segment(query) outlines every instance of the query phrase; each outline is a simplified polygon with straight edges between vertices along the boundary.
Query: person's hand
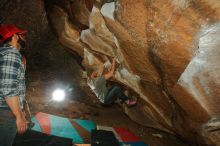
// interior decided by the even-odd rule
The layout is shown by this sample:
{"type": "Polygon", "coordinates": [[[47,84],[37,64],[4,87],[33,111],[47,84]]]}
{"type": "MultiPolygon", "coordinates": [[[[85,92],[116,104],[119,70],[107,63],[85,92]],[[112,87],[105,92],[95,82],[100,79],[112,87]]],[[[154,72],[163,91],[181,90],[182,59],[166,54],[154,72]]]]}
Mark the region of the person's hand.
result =
{"type": "Polygon", "coordinates": [[[115,65],[116,63],[116,58],[113,58],[112,63],[112,65],[115,65]]]}
{"type": "Polygon", "coordinates": [[[116,62],[116,58],[113,58],[113,62],[116,62]]]}
{"type": "Polygon", "coordinates": [[[24,133],[27,129],[27,122],[23,113],[22,113],[18,116],[16,116],[16,124],[18,133],[20,134],[24,133]]]}

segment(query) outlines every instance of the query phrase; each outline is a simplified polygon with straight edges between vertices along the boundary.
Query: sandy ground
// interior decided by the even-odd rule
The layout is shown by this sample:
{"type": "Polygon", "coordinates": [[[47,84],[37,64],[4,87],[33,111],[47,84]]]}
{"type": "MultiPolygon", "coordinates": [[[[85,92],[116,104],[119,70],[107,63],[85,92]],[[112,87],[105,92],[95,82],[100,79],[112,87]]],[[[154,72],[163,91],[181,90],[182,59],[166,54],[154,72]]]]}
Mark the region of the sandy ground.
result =
{"type": "Polygon", "coordinates": [[[104,107],[100,104],[95,96],[91,91],[87,85],[84,79],[80,75],[81,73],[79,68],[75,66],[75,71],[71,73],[61,69],[61,71],[50,74],[35,72],[29,75],[27,86],[27,98],[33,115],[39,112],[43,112],[66,117],[71,118],[87,119],[92,120],[98,125],[107,126],[123,127],[128,129],[133,132],[138,136],[147,144],[150,146],[187,146],[181,141],[173,136],[168,134],[161,131],[150,128],[144,127],[133,122],[127,115],[123,113],[122,109],[119,105],[115,104],[111,107],[104,107]],[[57,88],[65,89],[68,94],[65,100],[61,102],[55,102],[51,100],[52,91],[57,88]]]}

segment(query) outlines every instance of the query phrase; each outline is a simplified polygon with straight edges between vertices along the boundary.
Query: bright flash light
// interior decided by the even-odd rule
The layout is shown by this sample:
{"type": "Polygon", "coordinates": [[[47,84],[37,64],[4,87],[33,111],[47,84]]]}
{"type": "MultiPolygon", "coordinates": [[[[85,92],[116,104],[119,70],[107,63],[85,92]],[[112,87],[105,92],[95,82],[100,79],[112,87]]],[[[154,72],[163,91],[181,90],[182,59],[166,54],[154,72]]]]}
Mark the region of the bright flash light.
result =
{"type": "Polygon", "coordinates": [[[55,101],[58,101],[59,102],[64,100],[65,98],[65,92],[63,91],[64,90],[58,89],[54,91],[52,95],[52,99],[55,101]]]}

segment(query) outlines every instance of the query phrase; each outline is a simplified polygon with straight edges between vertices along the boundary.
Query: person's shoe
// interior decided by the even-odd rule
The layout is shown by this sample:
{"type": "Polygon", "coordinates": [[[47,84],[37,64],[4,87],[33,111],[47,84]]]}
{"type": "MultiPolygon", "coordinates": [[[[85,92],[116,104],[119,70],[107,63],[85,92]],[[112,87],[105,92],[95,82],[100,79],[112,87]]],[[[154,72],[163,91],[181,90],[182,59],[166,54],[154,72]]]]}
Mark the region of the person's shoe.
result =
{"type": "Polygon", "coordinates": [[[137,102],[137,98],[130,98],[126,101],[124,102],[130,107],[136,105],[137,102]]]}

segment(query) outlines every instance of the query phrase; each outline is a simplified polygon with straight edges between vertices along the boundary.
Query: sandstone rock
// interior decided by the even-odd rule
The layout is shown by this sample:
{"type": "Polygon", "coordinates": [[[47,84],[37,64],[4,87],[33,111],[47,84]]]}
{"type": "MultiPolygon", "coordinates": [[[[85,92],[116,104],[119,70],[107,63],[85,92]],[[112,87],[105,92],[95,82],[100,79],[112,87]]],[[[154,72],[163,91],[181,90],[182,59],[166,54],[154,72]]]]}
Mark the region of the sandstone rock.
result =
{"type": "Polygon", "coordinates": [[[220,140],[219,142],[220,136],[220,118],[218,117],[213,117],[213,118],[203,125],[201,131],[203,135],[204,136],[207,143],[211,145],[214,145],[219,146],[220,144],[220,140]]]}
{"type": "Polygon", "coordinates": [[[148,116],[150,115],[146,113],[144,109],[145,105],[144,103],[146,102],[139,100],[138,103],[138,105],[134,107],[130,108],[125,105],[122,106],[126,114],[129,115],[130,118],[134,121],[142,125],[149,127],[155,128],[155,127],[162,130],[170,133],[170,131],[169,131],[158,123],[158,122],[153,120],[151,116],[148,116]]]}
{"type": "Polygon", "coordinates": [[[156,1],[150,5],[149,11],[153,11],[154,6],[160,7],[160,9],[156,9],[148,25],[148,34],[152,34],[149,39],[152,48],[151,51],[154,58],[155,63],[159,68],[162,74],[162,76],[165,85],[168,89],[175,85],[180,76],[189,62],[194,53],[198,47],[198,36],[193,34],[195,34],[198,32],[199,24],[197,24],[193,21],[188,19],[188,13],[194,13],[192,12],[186,12],[192,10],[188,7],[188,1],[183,2],[171,1],[164,5],[165,1],[156,1]],[[184,7],[184,14],[182,12],[184,7]]]}
{"type": "Polygon", "coordinates": [[[113,2],[109,3],[108,3],[102,6],[101,10],[101,14],[104,16],[112,19],[115,20],[114,12],[115,10],[115,3],[113,2]]]}
{"type": "MultiPolygon", "coordinates": [[[[216,0],[193,1],[191,0],[135,0],[126,0],[108,1],[96,0],[103,7],[94,6],[89,16],[82,17],[83,21],[79,20],[82,23],[89,26],[89,28],[81,32],[76,29],[67,21],[66,16],[61,20],[66,20],[59,23],[60,17],[53,17],[54,25],[62,42],[68,46],[78,46],[72,48],[81,48],[74,51],[80,50],[84,57],[83,65],[87,68],[97,69],[100,64],[104,63],[105,57],[111,58],[116,56],[118,65],[115,74],[115,80],[135,92],[138,96],[139,102],[136,108],[130,109],[124,108],[125,112],[136,122],[175,134],[185,139],[193,144],[208,144],[212,142],[219,145],[217,138],[212,139],[212,134],[208,133],[205,136],[201,134],[202,125],[206,124],[209,119],[220,114],[219,103],[218,99],[220,83],[219,78],[220,64],[218,63],[220,59],[219,44],[220,27],[219,23],[220,17],[220,2],[216,0]],[[82,44],[79,40],[79,36],[82,41],[82,44]],[[82,48],[86,48],[83,53],[82,48]]],[[[86,8],[83,0],[80,10],[86,8]]],[[[62,16],[57,14],[59,10],[52,15],[57,16],[62,16]]]]}
{"type": "Polygon", "coordinates": [[[102,6],[107,3],[115,2],[117,0],[96,0],[97,4],[98,2],[100,6],[102,6]]]}
{"type": "Polygon", "coordinates": [[[95,0],[75,0],[75,2],[74,0],[72,4],[71,2],[71,12],[74,16],[74,18],[80,22],[82,24],[89,26],[89,21],[90,11],[92,10],[90,10],[93,5],[93,1],[95,0]]]}
{"type": "Polygon", "coordinates": [[[84,48],[83,65],[88,69],[93,69],[94,70],[98,68],[98,64],[99,65],[102,63],[101,60],[96,57],[93,53],[86,48],[84,48]]]}
{"type": "MultiPolygon", "coordinates": [[[[163,125],[166,125],[166,127],[171,127],[172,123],[170,118],[173,108],[169,103],[170,101],[161,91],[162,89],[158,86],[156,85],[160,83],[159,75],[156,71],[156,70],[152,63],[147,57],[147,45],[145,50],[143,47],[144,42],[135,41],[137,38],[127,31],[123,25],[117,21],[116,22],[113,18],[112,20],[113,13],[112,15],[108,13],[102,13],[105,17],[106,23],[108,27],[113,33],[116,37],[118,41],[118,45],[120,46],[120,50],[124,60],[123,64],[127,64],[129,71],[139,76],[142,81],[137,84],[139,85],[135,85],[136,83],[131,81],[127,86],[132,86],[133,89],[139,94],[141,98],[145,100],[151,108],[146,108],[149,114],[153,119],[157,119],[157,121],[164,121],[160,123],[163,125]],[[138,70],[134,70],[134,67],[138,67],[139,66],[140,67],[138,70]],[[144,66],[147,68],[141,68],[140,66],[144,66]],[[161,100],[163,100],[163,103],[160,103],[161,100]],[[134,59],[133,61],[132,63],[132,59],[134,59]],[[152,88],[152,86],[154,87],[156,88],[152,88]]],[[[128,77],[126,78],[128,79],[123,79],[129,81],[132,78],[128,77]]],[[[107,7],[106,8],[102,8],[102,12],[104,12],[107,7]]],[[[133,27],[140,28],[140,26],[139,26],[135,26],[133,27]]],[[[114,7],[109,4],[108,4],[111,8],[114,7]]],[[[121,81],[122,79],[118,79],[118,81],[121,81]]],[[[134,23],[135,25],[135,21],[131,21],[134,23]]],[[[140,3],[140,5],[142,4],[144,3],[140,3]]],[[[140,23],[138,22],[136,21],[136,23],[140,23]]]]}
{"type": "MultiPolygon", "coordinates": [[[[145,47],[150,49],[148,53],[152,54],[146,58],[151,58],[152,56],[153,62],[148,63],[151,65],[144,65],[151,71],[155,70],[156,73],[152,73],[152,75],[147,74],[141,75],[139,71],[142,65],[136,63],[140,57],[143,62],[145,58],[140,56],[144,52],[138,53],[137,48],[134,55],[131,51],[127,49],[126,54],[122,51],[125,56],[127,55],[132,56],[129,59],[125,57],[125,63],[127,60],[130,68],[135,74],[139,75],[141,80],[151,80],[155,85],[145,82],[141,85],[137,85],[141,88],[145,90],[140,92],[136,90],[139,95],[143,95],[142,98],[149,103],[151,111],[157,109],[157,111],[152,114],[149,109],[147,111],[153,119],[157,119],[159,122],[164,120],[157,116],[162,111],[177,110],[176,114],[183,117],[173,125],[177,128],[176,130],[186,137],[190,137],[189,131],[184,130],[187,126],[183,126],[181,120],[186,122],[192,130],[196,131],[198,125],[205,121],[210,117],[210,113],[206,111],[204,107],[208,108],[208,105],[203,106],[199,103],[194,98],[190,98],[191,93],[186,89],[189,88],[194,91],[199,87],[191,88],[188,84],[184,87],[178,89],[178,92],[173,93],[172,89],[176,84],[187,65],[195,54],[197,49],[200,36],[198,34],[201,25],[209,23],[210,19],[214,20],[217,17],[212,17],[206,20],[198,18],[197,12],[194,12],[195,17],[193,20],[189,20],[187,15],[180,15],[180,11],[184,10],[187,11],[191,11],[190,2],[182,2],[172,1],[172,3],[161,6],[166,2],[156,1],[151,5],[153,6],[162,8],[153,16],[152,21],[150,19],[147,25],[149,30],[146,31],[148,38],[139,30],[145,30],[144,26],[134,24],[138,21],[132,21],[132,19],[141,18],[137,16],[138,12],[132,12],[134,16],[128,15],[129,11],[124,12],[127,6],[130,7],[134,5],[137,7],[139,2],[143,4],[143,1],[135,1],[135,3],[130,1],[120,1],[116,2],[119,6],[115,12],[116,14],[116,18],[119,22],[116,21],[113,14],[104,13],[104,8],[102,8],[102,12],[105,17],[106,23],[109,29],[116,37],[122,50],[126,47],[129,48],[136,48],[140,46],[137,42],[141,42],[143,46],[145,43],[144,38],[146,38],[149,46],[145,47]],[[157,82],[153,79],[153,75],[155,79],[158,75],[163,80],[162,84],[162,88],[156,86],[157,82]],[[172,95],[177,102],[177,104],[169,97],[167,98],[162,94],[164,88],[168,96],[172,95]],[[182,115],[178,111],[183,109],[190,117],[182,115]],[[149,69],[149,66],[153,66],[154,63],[160,70],[149,69]],[[189,99],[187,103],[187,98],[180,98],[185,94],[189,99]],[[170,106],[166,107],[167,104],[174,104],[174,107],[170,106]],[[120,7],[123,7],[123,11],[120,14],[120,7]],[[193,101],[197,102],[197,104],[190,105],[193,101]],[[167,102],[164,106],[160,101],[167,102]],[[157,97],[157,100],[153,100],[151,97],[157,97]],[[139,70],[135,70],[134,67],[139,67],[139,70]],[[132,59],[136,60],[132,62],[129,62],[132,59]],[[172,7],[176,7],[176,9],[171,9],[172,7]],[[125,18],[131,16],[131,19],[125,18]],[[142,41],[138,41],[137,39],[142,39],[142,41]],[[166,23],[162,22],[166,19],[166,23]],[[195,21],[197,21],[197,25],[195,25],[195,21]],[[135,34],[131,32],[135,30],[135,34]],[[160,75],[156,72],[159,71],[160,75]],[[138,57],[134,56],[138,55],[138,57]],[[191,117],[193,113],[193,117],[191,117]]],[[[161,114],[170,122],[172,115],[172,114],[161,114]]],[[[214,104],[210,104],[216,115],[218,112],[214,104]]],[[[217,83],[212,89],[216,91],[215,87],[219,87],[217,83]]],[[[217,57],[213,60],[220,60],[217,57]]],[[[150,10],[143,7],[142,8],[143,9],[150,10]]],[[[134,90],[137,86],[133,86],[134,90]]],[[[204,99],[200,101],[208,101],[204,99]]],[[[142,9],[139,5],[139,10],[142,9]]],[[[139,21],[144,19],[138,19],[139,21]]],[[[196,91],[200,93],[202,91],[196,91]]],[[[202,87],[204,87],[203,83],[202,87]]],[[[191,137],[193,137],[192,133],[191,137]]]]}
{"type": "Polygon", "coordinates": [[[61,8],[68,14],[69,18],[70,21],[80,29],[84,29],[87,28],[89,23],[88,22],[89,15],[94,3],[95,3],[95,0],[55,0],[57,1],[51,0],[44,0],[44,3],[45,1],[47,11],[53,7],[53,6],[57,6],[61,8]]]}
{"type": "MultiPolygon", "coordinates": [[[[146,40],[146,36],[143,37],[143,35],[141,36],[137,35],[137,33],[129,32],[129,30],[133,30],[133,28],[132,28],[128,30],[119,22],[121,21],[115,21],[110,17],[114,14],[108,15],[104,14],[102,15],[105,15],[106,24],[110,31],[114,34],[118,41],[121,49],[121,51],[125,59],[124,59],[127,65],[128,63],[128,68],[135,74],[139,75],[142,79],[151,82],[156,82],[158,85],[160,82],[159,76],[155,68],[148,57],[149,55],[147,48],[147,44],[146,40]],[[140,56],[136,54],[141,54],[141,56],[140,56]],[[141,67],[137,68],[139,67],[137,66],[143,66],[141,67]]],[[[136,24],[140,24],[140,21],[136,20],[131,21],[136,24]]],[[[140,29],[145,25],[144,24],[141,26],[135,26],[140,29]]],[[[143,3],[136,3],[135,1],[136,5],[141,5],[141,8],[143,3]]],[[[141,34],[145,34],[145,31],[139,30],[139,32],[142,31],[141,34]]],[[[142,19],[138,16],[133,16],[138,19],[138,18],[142,19]]],[[[131,13],[126,13],[126,15],[130,16],[130,14],[131,13]]],[[[120,6],[124,5],[127,6],[126,4],[120,4],[120,6]]],[[[129,12],[130,8],[125,9],[129,12]]],[[[112,6],[108,4],[108,6],[112,8],[112,6]]],[[[131,19],[127,18],[125,19],[129,20],[131,19]]],[[[104,13],[104,8],[102,10],[104,13]]],[[[108,8],[106,5],[106,9],[108,8]]],[[[141,13],[141,15],[143,14],[145,13],[141,13]]]]}
{"type": "Polygon", "coordinates": [[[92,31],[88,29],[87,30],[83,30],[81,34],[81,40],[89,46],[93,51],[97,51],[103,54],[104,55],[111,56],[111,57],[115,56],[113,54],[113,49],[110,45],[106,43],[101,39],[92,31]]]}
{"type": "Polygon", "coordinates": [[[176,83],[197,49],[198,49],[198,44],[199,38],[198,34],[202,25],[206,25],[220,19],[215,16],[220,12],[215,8],[219,6],[219,2],[215,3],[214,8],[212,2],[204,2],[184,1],[186,0],[180,1],[173,0],[168,2],[166,1],[154,1],[153,3],[149,3],[148,11],[153,13],[148,15],[150,17],[148,25],[148,33],[150,33],[150,41],[152,45],[155,49],[152,50],[152,52],[155,57],[155,64],[159,65],[159,67],[163,75],[164,84],[166,84],[168,90],[173,87],[176,83]],[[207,14],[209,10],[211,14],[207,14]],[[161,9],[155,9],[159,7],[161,9]],[[203,12],[199,10],[204,10],[203,12]],[[157,44],[155,47],[155,42],[157,44]]]}
{"type": "Polygon", "coordinates": [[[90,48],[94,51],[100,52],[105,55],[113,57],[114,55],[113,49],[114,43],[113,36],[106,26],[103,18],[98,8],[94,7],[93,8],[90,17],[90,29],[84,30],[82,31],[81,36],[82,41],[90,46],[90,48]]]}
{"type": "MultiPolygon", "coordinates": [[[[220,62],[219,64],[220,56],[220,52],[219,48],[220,44],[220,23],[219,23],[204,29],[200,32],[199,48],[195,55],[185,70],[182,74],[178,81],[178,84],[185,88],[189,94],[190,93],[193,96],[195,100],[209,115],[214,116],[219,114],[220,113],[219,100],[217,99],[220,94],[220,89],[219,91],[220,83],[220,62]]],[[[189,108],[185,106],[184,108],[189,108]]]]}
{"type": "Polygon", "coordinates": [[[50,19],[58,35],[60,42],[65,46],[73,50],[79,54],[81,56],[83,56],[83,49],[85,46],[80,40],[80,32],[75,29],[77,28],[74,28],[73,24],[72,24],[69,22],[67,13],[62,9],[56,6],[54,6],[53,11],[50,13],[49,14],[50,19]]]}
{"type": "Polygon", "coordinates": [[[114,37],[113,35],[106,26],[104,19],[100,11],[97,7],[93,7],[90,17],[89,21],[90,23],[90,30],[94,31],[97,36],[98,36],[104,41],[108,44],[110,44],[113,48],[117,48],[116,47],[114,43],[114,37]]]}

